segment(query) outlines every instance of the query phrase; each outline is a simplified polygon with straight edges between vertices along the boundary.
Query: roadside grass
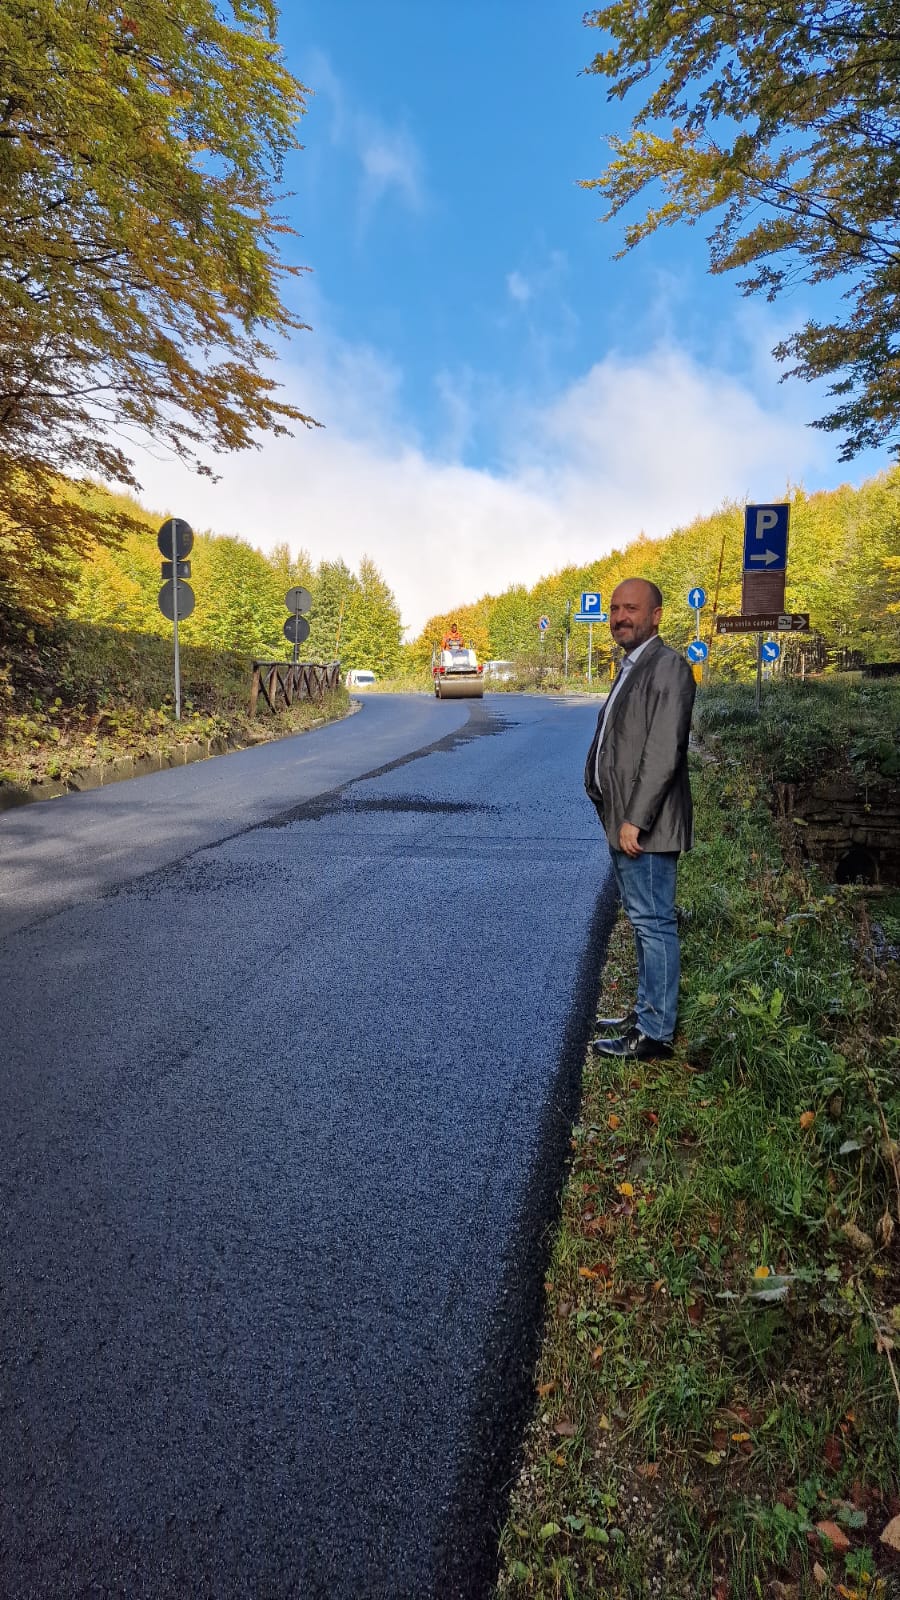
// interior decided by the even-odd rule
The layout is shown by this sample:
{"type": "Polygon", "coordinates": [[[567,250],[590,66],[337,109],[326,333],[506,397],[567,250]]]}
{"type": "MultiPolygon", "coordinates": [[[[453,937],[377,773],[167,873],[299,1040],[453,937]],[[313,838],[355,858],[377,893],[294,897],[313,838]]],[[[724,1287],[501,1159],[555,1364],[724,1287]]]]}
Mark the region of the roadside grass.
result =
{"type": "MultiPolygon", "coordinates": [[[[796,1600],[811,1594],[890,1600],[900,1587],[900,1363],[900,1234],[900,976],[863,888],[828,888],[797,851],[795,834],[765,804],[779,760],[777,741],[746,738],[745,691],[714,697],[715,746],[705,745],[693,771],[698,845],[682,862],[683,1032],[670,1062],[626,1064],[588,1052],[582,1106],[547,1277],[544,1342],[536,1375],[537,1402],[502,1538],[498,1596],[710,1597],[714,1600],[796,1600]]],[[[603,1013],[633,994],[634,960],[630,933],[621,921],[612,937],[603,983],[603,1013]]],[[[837,759],[847,714],[865,734],[870,712],[839,689],[815,760],[837,759]]],[[[896,700],[888,695],[872,711],[873,736],[896,700]]],[[[875,909],[889,930],[896,907],[890,899],[875,909]]],[[[793,751],[785,705],[776,710],[793,751]]]]}
{"type": "Polygon", "coordinates": [[[211,748],[255,743],[305,729],[346,713],[350,700],[343,687],[326,697],[322,705],[304,701],[276,715],[264,712],[248,716],[251,660],[239,654],[192,647],[182,649],[182,721],[175,721],[172,645],[161,638],[69,623],[44,628],[6,612],[0,620],[0,785],[27,792],[34,784],[47,780],[64,784],[85,768],[110,766],[124,758],[172,758],[197,741],[211,748]]]}

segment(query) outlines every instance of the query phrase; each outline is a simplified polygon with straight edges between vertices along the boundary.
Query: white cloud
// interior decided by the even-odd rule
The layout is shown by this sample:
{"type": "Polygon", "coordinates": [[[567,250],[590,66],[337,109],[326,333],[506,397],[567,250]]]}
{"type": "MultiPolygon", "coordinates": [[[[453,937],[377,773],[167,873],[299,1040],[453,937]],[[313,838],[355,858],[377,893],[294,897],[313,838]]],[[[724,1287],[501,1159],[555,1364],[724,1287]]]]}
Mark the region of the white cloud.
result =
{"type": "Polygon", "coordinates": [[[327,119],[327,137],[334,148],[348,151],[359,164],[358,228],[364,230],[377,206],[388,196],[394,195],[413,212],[425,209],[426,199],[422,154],[417,143],[406,127],[390,126],[376,115],[354,103],[325,55],[315,50],[308,64],[308,76],[315,95],[310,112],[314,117],[321,111],[327,119]]]}
{"type": "Polygon", "coordinates": [[[558,249],[550,249],[542,260],[531,261],[527,273],[517,268],[507,275],[506,282],[508,294],[518,305],[525,306],[538,297],[545,297],[552,292],[555,299],[559,298],[561,284],[568,272],[568,260],[566,254],[558,249]]]}
{"type": "Polygon", "coordinates": [[[520,272],[516,270],[508,274],[506,282],[510,297],[519,304],[527,304],[532,297],[533,292],[531,286],[520,272]]]}
{"type": "Polygon", "coordinates": [[[357,135],[359,155],[365,175],[364,188],[364,204],[370,210],[392,189],[396,189],[412,210],[422,210],[424,200],[420,153],[413,140],[405,130],[389,130],[369,119],[358,119],[357,135]]]}
{"type": "Polygon", "coordinates": [[[723,370],[704,368],[676,344],[663,340],[642,355],[609,354],[546,403],[506,395],[502,472],[469,466],[447,446],[461,450],[481,391],[475,378],[459,391],[445,373],[435,380],[458,411],[440,457],[415,435],[399,408],[399,374],[374,351],[344,346],[327,333],[318,333],[295,347],[305,360],[281,373],[289,396],[328,425],[217,463],[223,480],[214,485],[176,466],[140,456],[145,503],[219,533],[237,533],[265,549],[280,541],[309,549],[315,560],[341,555],[353,566],[364,553],[373,557],[398,597],[404,621],[414,635],[428,616],[519,581],[528,584],[566,564],[593,559],[645,531],[658,536],[731,497],[769,498],[808,475],[820,481],[831,456],[826,439],[805,427],[810,395],[800,387],[778,387],[773,370],[751,388],[723,370]]]}

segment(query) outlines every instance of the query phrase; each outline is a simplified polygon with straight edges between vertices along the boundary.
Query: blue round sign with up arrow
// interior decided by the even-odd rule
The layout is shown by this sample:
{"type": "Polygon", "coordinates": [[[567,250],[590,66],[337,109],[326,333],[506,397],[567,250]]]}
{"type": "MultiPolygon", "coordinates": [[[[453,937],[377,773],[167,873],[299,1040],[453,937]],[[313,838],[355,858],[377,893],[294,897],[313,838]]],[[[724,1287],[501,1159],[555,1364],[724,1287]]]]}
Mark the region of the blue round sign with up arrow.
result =
{"type": "Polygon", "coordinates": [[[690,608],[698,611],[704,607],[706,603],[706,595],[704,590],[699,587],[694,587],[689,591],[688,598],[688,603],[690,608]]]}
{"type": "Polygon", "coordinates": [[[686,655],[691,662],[698,663],[704,662],[707,658],[709,652],[708,645],[703,641],[698,639],[693,641],[687,646],[686,655]]]}

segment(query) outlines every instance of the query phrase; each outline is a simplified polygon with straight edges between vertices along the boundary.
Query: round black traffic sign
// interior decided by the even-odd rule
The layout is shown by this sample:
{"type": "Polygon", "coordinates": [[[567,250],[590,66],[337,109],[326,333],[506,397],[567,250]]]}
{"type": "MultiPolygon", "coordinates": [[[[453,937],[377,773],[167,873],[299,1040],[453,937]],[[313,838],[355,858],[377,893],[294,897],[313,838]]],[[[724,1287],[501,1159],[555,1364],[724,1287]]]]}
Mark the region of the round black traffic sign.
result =
{"type": "Polygon", "coordinates": [[[283,630],[286,638],[293,643],[300,644],[306,640],[310,632],[310,624],[305,617],[293,615],[286,619],[283,630]]]}
{"type": "Polygon", "coordinates": [[[308,611],[312,603],[312,597],[307,589],[300,587],[291,587],[288,592],[285,599],[285,604],[288,610],[294,613],[308,611]]]}
{"type": "Polygon", "coordinates": [[[169,559],[173,559],[173,534],[175,541],[175,560],[183,560],[188,556],[193,546],[194,536],[192,528],[184,519],[168,518],[158,532],[158,547],[162,555],[169,559]]]}
{"type": "MultiPolygon", "coordinates": [[[[195,598],[193,590],[187,582],[179,580],[177,584],[178,615],[179,621],[185,620],[193,612],[195,604],[195,598]]],[[[168,580],[159,591],[158,602],[160,610],[168,620],[174,621],[175,612],[174,608],[175,600],[174,591],[175,585],[172,580],[168,580]]]]}

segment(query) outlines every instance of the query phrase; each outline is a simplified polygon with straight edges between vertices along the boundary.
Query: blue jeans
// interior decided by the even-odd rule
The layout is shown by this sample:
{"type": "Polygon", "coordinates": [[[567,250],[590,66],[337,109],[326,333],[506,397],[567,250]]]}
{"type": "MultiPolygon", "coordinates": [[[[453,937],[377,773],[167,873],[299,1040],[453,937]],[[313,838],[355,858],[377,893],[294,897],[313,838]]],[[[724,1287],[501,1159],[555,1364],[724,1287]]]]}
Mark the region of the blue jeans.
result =
{"type": "Polygon", "coordinates": [[[638,968],[637,1025],[644,1034],[656,1040],[671,1041],[676,1027],[680,969],[680,956],[675,906],[678,852],[653,853],[645,852],[634,859],[621,851],[610,850],[612,865],[624,909],[635,935],[638,968]]]}

